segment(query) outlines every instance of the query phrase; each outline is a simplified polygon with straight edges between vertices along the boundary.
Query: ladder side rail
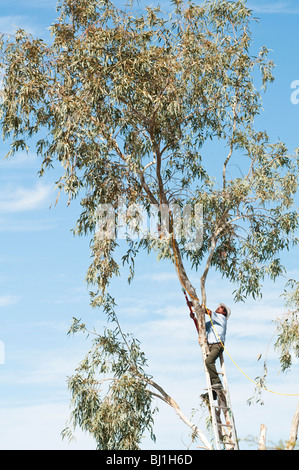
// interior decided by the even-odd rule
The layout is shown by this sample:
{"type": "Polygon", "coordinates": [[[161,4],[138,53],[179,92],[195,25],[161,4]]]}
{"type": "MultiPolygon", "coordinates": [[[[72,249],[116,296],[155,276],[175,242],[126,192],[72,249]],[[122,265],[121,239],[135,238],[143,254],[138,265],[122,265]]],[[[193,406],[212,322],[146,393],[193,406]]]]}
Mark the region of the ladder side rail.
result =
{"type": "Polygon", "coordinates": [[[212,389],[209,372],[208,371],[206,367],[205,361],[207,356],[205,352],[203,352],[204,363],[204,367],[208,392],[210,407],[210,411],[212,419],[212,423],[215,439],[216,446],[217,450],[221,450],[222,448],[222,442],[220,434],[221,430],[220,427],[221,423],[220,412],[216,412],[215,406],[213,404],[213,396],[212,389]]]}
{"type": "Polygon", "coordinates": [[[223,412],[225,420],[225,423],[222,423],[221,418],[219,419],[220,423],[219,425],[221,432],[222,439],[222,443],[225,447],[226,449],[231,450],[231,445],[228,443],[230,443],[232,439],[232,435],[231,428],[232,427],[231,422],[229,418],[228,407],[226,397],[226,392],[224,388],[223,390],[219,391],[217,391],[217,397],[218,405],[214,405],[217,410],[218,410],[220,416],[221,411],[223,412]]]}
{"type": "Polygon", "coordinates": [[[226,397],[227,405],[230,411],[230,422],[232,426],[232,437],[235,442],[235,450],[239,450],[238,442],[235,423],[234,419],[234,415],[232,409],[229,390],[227,378],[226,371],[223,354],[220,357],[221,370],[223,375],[223,379],[224,387],[226,391],[226,397]]]}

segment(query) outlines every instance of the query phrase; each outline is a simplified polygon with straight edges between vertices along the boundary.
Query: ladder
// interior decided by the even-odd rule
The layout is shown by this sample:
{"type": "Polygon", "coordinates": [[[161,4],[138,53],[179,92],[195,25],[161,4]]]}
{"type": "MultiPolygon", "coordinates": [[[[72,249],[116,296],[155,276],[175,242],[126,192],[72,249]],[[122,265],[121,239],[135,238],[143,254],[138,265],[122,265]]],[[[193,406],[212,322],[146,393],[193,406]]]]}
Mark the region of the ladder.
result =
{"type": "Polygon", "coordinates": [[[213,392],[210,380],[210,377],[205,364],[206,357],[204,357],[204,364],[208,390],[208,395],[209,399],[208,406],[212,420],[213,429],[215,438],[216,450],[239,450],[239,449],[234,418],[232,410],[229,391],[223,355],[221,355],[219,359],[220,361],[221,371],[218,371],[219,376],[222,376],[223,389],[219,390],[215,390],[217,397],[214,401],[213,392]]]}
{"type": "MultiPolygon", "coordinates": [[[[215,391],[217,398],[214,400],[210,377],[205,363],[207,356],[205,349],[203,352],[204,366],[208,390],[208,401],[204,400],[208,406],[211,416],[216,445],[217,450],[239,450],[239,449],[234,418],[232,410],[225,367],[223,353],[219,359],[220,361],[221,371],[217,371],[218,375],[222,376],[223,389],[215,391]],[[225,422],[221,422],[223,418],[225,422]]],[[[187,296],[186,290],[183,288],[184,295],[190,312],[190,316],[194,321],[198,334],[199,332],[199,326],[194,312],[192,303],[187,296]]]]}

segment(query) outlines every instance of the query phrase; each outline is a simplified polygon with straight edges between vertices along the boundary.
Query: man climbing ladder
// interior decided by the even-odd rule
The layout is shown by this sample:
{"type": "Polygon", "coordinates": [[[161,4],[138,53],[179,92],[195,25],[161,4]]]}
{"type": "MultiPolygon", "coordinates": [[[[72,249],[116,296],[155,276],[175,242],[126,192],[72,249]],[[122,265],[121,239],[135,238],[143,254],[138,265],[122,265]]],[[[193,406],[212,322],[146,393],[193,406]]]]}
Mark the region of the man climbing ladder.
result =
{"type": "Polygon", "coordinates": [[[221,356],[224,350],[224,346],[226,335],[227,325],[227,321],[231,313],[230,309],[224,304],[220,303],[214,313],[210,309],[206,309],[206,313],[211,319],[205,323],[206,327],[207,339],[209,349],[209,353],[206,359],[205,363],[210,376],[211,385],[213,390],[218,390],[223,388],[221,381],[217,372],[215,363],[217,359],[221,356]]]}
{"type": "MultiPolygon", "coordinates": [[[[209,353],[205,361],[206,367],[210,376],[211,385],[213,390],[222,389],[222,384],[216,369],[215,362],[223,353],[227,327],[227,321],[231,314],[231,309],[221,302],[214,312],[206,308],[206,313],[211,319],[205,323],[209,353]]],[[[190,312],[190,316],[194,321],[197,331],[199,331],[198,321],[192,309],[192,302],[188,298],[185,290],[183,290],[190,312]]]]}
{"type": "MultiPolygon", "coordinates": [[[[233,414],[232,412],[228,387],[223,356],[224,344],[226,336],[227,325],[227,321],[232,311],[224,304],[220,303],[214,313],[205,307],[205,313],[209,316],[209,320],[205,322],[208,346],[209,352],[204,352],[204,356],[205,370],[208,388],[208,393],[202,394],[201,397],[208,407],[209,411],[211,415],[214,432],[216,448],[219,450],[223,448],[230,450],[238,450],[238,444],[233,414]],[[217,371],[215,363],[218,358],[220,359],[221,371],[224,383],[222,384],[217,371]],[[221,412],[224,416],[224,423],[221,418],[221,412]]],[[[194,321],[198,334],[199,332],[199,324],[193,309],[193,304],[188,298],[185,289],[183,290],[190,313],[190,316],[194,321]]]]}

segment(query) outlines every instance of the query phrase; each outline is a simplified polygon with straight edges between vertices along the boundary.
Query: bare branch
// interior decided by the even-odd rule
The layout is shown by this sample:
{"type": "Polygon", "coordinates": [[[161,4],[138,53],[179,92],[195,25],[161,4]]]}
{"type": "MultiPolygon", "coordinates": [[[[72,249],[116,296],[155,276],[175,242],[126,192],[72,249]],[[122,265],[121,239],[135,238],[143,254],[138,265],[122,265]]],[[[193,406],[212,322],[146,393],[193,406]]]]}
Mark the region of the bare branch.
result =
{"type": "Polygon", "coordinates": [[[297,439],[298,435],[299,417],[299,403],[298,401],[297,407],[295,413],[293,417],[291,428],[290,438],[287,444],[286,449],[287,450],[293,450],[296,444],[297,439]]]}
{"type": "Polygon", "coordinates": [[[184,415],[175,400],[166,393],[163,388],[156,383],[150,379],[146,379],[149,384],[159,391],[161,395],[151,392],[154,396],[158,397],[172,407],[180,418],[186,425],[192,429],[193,433],[199,437],[203,443],[206,449],[211,450],[213,449],[210,443],[207,439],[202,431],[184,415]]]}
{"type": "Polygon", "coordinates": [[[259,450],[266,450],[266,431],[267,429],[265,425],[263,423],[261,426],[260,433],[259,446],[259,450]]]}

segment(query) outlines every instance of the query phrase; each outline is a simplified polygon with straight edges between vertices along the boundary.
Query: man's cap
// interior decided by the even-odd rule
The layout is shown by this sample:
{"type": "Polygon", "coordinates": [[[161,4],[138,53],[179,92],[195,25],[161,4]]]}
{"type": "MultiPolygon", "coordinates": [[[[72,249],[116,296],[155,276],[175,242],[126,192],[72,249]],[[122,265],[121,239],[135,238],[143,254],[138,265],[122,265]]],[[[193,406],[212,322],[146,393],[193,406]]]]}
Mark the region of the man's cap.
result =
{"type": "Polygon", "coordinates": [[[230,317],[231,313],[231,309],[224,304],[225,303],[221,303],[220,302],[219,307],[224,307],[226,309],[227,315],[227,319],[230,317]]]}

